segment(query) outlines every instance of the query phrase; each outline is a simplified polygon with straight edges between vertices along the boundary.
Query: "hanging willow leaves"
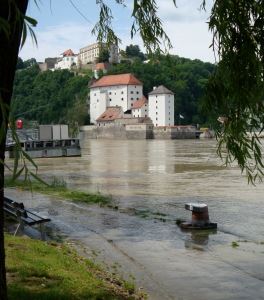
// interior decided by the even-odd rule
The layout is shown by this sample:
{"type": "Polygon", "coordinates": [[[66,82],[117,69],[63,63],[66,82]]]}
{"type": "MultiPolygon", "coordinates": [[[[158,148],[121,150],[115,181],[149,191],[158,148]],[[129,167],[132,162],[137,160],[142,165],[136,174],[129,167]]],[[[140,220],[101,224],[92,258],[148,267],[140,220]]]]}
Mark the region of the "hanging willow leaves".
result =
{"type": "MultiPolygon", "coordinates": [[[[134,4],[133,8],[132,17],[134,20],[131,30],[131,36],[132,38],[139,32],[142,38],[144,45],[149,53],[161,50],[163,45],[166,51],[172,47],[169,37],[163,29],[162,23],[161,19],[157,16],[158,8],[155,0],[134,0],[134,4]]],[[[115,33],[112,26],[113,16],[111,8],[106,4],[104,0],[98,0],[95,2],[99,5],[100,11],[99,16],[99,20],[96,24],[92,31],[92,33],[97,35],[98,41],[102,42],[106,42],[108,44],[117,44],[121,42],[115,33]]],[[[125,0],[116,0],[115,2],[120,5],[125,6],[125,0]]],[[[176,0],[172,0],[172,1],[176,7],[176,0]]]]}
{"type": "Polygon", "coordinates": [[[261,142],[258,136],[264,129],[264,82],[263,78],[264,70],[264,8],[263,1],[247,0],[232,1],[228,0],[215,0],[209,22],[209,27],[213,34],[213,42],[212,47],[219,58],[219,62],[215,73],[210,80],[207,89],[207,107],[209,112],[217,117],[224,116],[226,121],[215,129],[218,142],[218,154],[223,157],[223,153],[227,164],[232,163],[235,159],[241,169],[248,177],[249,182],[254,183],[257,179],[261,179],[263,174],[263,164],[262,147],[261,142]]]}

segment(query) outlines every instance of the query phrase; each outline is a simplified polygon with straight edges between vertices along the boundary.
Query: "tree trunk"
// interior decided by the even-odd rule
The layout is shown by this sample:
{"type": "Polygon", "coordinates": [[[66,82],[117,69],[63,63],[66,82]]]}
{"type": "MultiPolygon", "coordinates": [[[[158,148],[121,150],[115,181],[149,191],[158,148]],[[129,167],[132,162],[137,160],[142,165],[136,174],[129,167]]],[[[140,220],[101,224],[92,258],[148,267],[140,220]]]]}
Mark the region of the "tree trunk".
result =
{"type": "MultiPolygon", "coordinates": [[[[5,152],[6,132],[8,124],[9,110],[13,88],[13,84],[15,73],[23,25],[23,16],[25,15],[28,3],[28,0],[17,0],[13,1],[7,0],[0,0],[0,19],[4,20],[8,23],[10,31],[8,37],[0,24],[0,104],[1,102],[0,111],[0,159],[4,162],[5,152]],[[22,18],[18,18],[17,11],[20,11],[22,18]]],[[[4,186],[4,166],[2,162],[0,165],[0,299],[3,300],[7,299],[6,277],[5,262],[4,239],[4,217],[3,208],[4,186]]]]}

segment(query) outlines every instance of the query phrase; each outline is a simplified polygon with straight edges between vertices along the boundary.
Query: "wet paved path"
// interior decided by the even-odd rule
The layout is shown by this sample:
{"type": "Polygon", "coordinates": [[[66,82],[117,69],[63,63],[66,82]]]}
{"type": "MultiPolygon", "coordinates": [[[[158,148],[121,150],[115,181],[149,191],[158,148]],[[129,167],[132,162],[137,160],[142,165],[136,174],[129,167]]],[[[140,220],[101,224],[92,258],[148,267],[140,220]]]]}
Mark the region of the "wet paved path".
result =
{"type": "Polygon", "coordinates": [[[150,218],[146,219],[135,215],[128,210],[118,211],[64,201],[36,194],[24,193],[9,189],[7,195],[13,197],[19,197],[26,205],[45,215],[49,216],[52,220],[51,226],[53,230],[78,245],[81,253],[89,257],[93,257],[98,261],[104,261],[112,271],[116,270],[127,279],[130,275],[136,277],[137,286],[141,286],[150,293],[150,299],[194,299],[198,300],[231,299],[264,299],[264,245],[249,241],[240,242],[240,247],[232,248],[231,243],[240,239],[238,237],[219,230],[217,234],[207,235],[198,235],[182,232],[172,221],[164,222],[150,218]]]}

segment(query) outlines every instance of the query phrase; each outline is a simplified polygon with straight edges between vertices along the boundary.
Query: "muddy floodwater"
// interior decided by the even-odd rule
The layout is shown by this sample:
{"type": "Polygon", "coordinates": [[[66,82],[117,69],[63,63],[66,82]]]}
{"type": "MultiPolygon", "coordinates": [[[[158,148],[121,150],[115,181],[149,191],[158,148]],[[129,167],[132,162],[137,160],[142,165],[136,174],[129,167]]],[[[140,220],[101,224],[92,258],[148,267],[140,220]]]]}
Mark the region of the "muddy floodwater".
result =
{"type": "MultiPolygon", "coordinates": [[[[216,155],[215,141],[201,140],[147,141],[87,140],[82,142],[82,157],[70,158],[36,159],[40,174],[47,177],[57,176],[64,179],[70,188],[104,193],[112,196],[118,210],[68,202],[34,194],[24,194],[20,196],[27,206],[49,216],[52,220],[50,226],[62,235],[80,246],[85,256],[93,256],[96,260],[105,262],[111,270],[135,281],[138,287],[143,287],[149,294],[151,299],[194,299],[198,300],[239,299],[264,299],[264,183],[255,187],[247,185],[247,181],[236,167],[224,168],[216,155]],[[218,223],[218,230],[214,232],[182,232],[174,222],[179,219],[190,219],[190,212],[184,211],[184,204],[190,202],[203,202],[208,203],[211,221],[218,223]]],[[[6,192],[12,196],[18,196],[17,191],[11,189],[6,192]]]]}

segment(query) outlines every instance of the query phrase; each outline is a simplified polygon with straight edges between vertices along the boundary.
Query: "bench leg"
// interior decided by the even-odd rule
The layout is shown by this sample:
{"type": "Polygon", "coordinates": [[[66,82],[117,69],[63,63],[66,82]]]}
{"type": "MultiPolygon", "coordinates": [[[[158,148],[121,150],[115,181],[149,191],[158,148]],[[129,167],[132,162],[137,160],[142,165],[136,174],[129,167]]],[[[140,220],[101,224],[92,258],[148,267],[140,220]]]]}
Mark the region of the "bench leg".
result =
{"type": "Polygon", "coordinates": [[[39,224],[39,227],[41,235],[41,240],[45,241],[46,240],[46,236],[45,229],[43,225],[44,224],[39,224]]]}
{"type": "Polygon", "coordinates": [[[19,220],[19,223],[14,233],[14,236],[16,236],[18,232],[19,231],[23,232],[24,230],[24,224],[22,220],[19,220]]]}

